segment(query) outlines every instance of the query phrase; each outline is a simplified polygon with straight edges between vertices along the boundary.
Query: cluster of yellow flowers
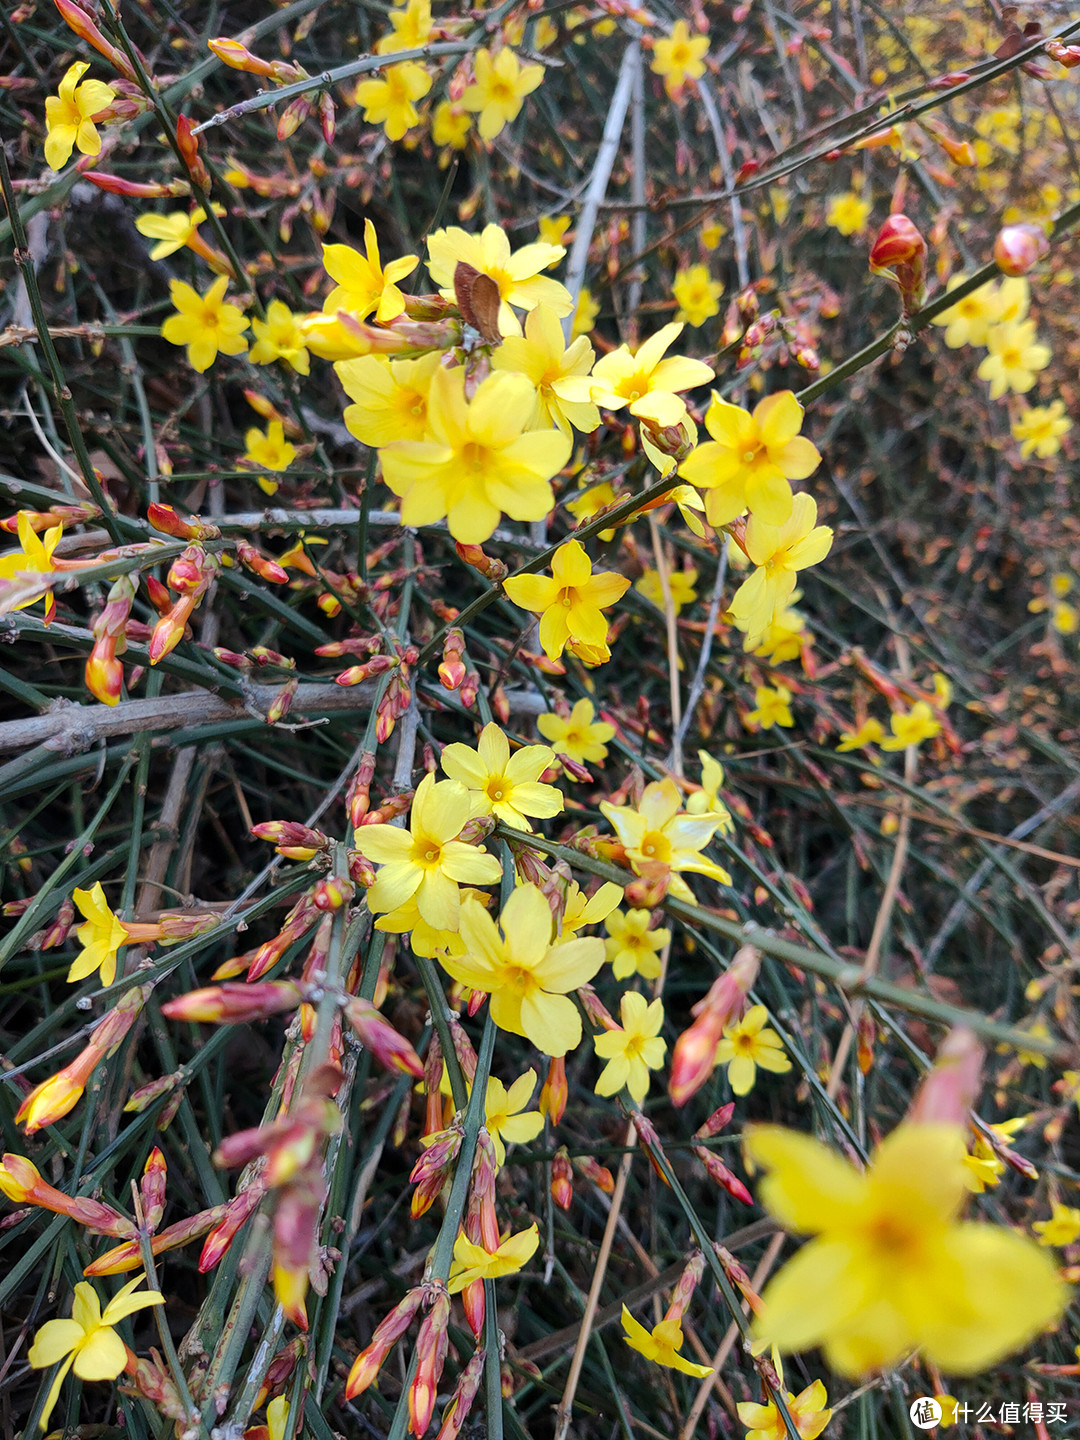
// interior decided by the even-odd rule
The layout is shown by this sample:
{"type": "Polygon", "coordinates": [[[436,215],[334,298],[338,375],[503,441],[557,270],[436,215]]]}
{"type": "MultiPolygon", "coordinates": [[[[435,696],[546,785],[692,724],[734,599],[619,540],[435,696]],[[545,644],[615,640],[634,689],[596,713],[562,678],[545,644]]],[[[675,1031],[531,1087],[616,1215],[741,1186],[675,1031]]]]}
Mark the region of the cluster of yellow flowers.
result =
{"type": "MultiPolygon", "coordinates": [[[[1029,318],[1030,290],[1027,279],[1021,276],[988,282],[958,301],[934,320],[935,324],[945,327],[944,341],[952,349],[966,345],[985,346],[988,353],[978,367],[978,376],[990,384],[990,399],[999,399],[1007,393],[1026,394],[1034,387],[1039,372],[1048,366],[1052,357],[1049,347],[1037,340],[1034,320],[1029,318]]],[[[1052,436],[1053,425],[1043,428],[1043,415],[1026,409],[1019,422],[1020,432],[1016,438],[1026,439],[1031,428],[1032,449],[1052,436]]],[[[953,276],[947,285],[950,290],[961,284],[965,277],[953,276]]],[[[1041,453],[1054,454],[1057,447],[1041,453]]]]}

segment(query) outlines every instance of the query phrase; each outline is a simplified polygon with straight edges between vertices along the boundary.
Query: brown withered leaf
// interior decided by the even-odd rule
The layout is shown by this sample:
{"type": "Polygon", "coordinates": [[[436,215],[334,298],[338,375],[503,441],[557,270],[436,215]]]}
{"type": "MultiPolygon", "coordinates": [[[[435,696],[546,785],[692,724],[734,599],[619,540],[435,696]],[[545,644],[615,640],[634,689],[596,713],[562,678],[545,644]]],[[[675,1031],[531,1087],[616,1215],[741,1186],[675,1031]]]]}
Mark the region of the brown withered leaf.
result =
{"type": "Polygon", "coordinates": [[[457,262],[454,273],[454,290],[458,306],[465,320],[476,329],[487,343],[497,343],[500,338],[498,315],[501,299],[499,288],[495,280],[465,262],[457,262]]]}

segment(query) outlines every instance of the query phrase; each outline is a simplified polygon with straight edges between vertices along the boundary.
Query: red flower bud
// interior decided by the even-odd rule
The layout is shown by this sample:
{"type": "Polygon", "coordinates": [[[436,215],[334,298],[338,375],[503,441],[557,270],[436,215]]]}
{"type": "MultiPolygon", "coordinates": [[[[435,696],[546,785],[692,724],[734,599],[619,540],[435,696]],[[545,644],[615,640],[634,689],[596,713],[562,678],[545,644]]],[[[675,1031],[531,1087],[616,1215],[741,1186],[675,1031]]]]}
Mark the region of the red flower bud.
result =
{"type": "Polygon", "coordinates": [[[872,273],[888,278],[900,288],[903,315],[910,315],[922,305],[925,293],[925,275],[927,252],[926,242],[913,222],[903,214],[893,214],[883,225],[870,251],[869,266],[872,273]]]}
{"type": "Polygon", "coordinates": [[[1037,265],[1049,252],[1049,243],[1042,227],[1029,223],[1020,223],[1004,227],[999,232],[994,242],[993,255],[999,269],[1005,274],[1013,277],[1025,275],[1037,265]]]}

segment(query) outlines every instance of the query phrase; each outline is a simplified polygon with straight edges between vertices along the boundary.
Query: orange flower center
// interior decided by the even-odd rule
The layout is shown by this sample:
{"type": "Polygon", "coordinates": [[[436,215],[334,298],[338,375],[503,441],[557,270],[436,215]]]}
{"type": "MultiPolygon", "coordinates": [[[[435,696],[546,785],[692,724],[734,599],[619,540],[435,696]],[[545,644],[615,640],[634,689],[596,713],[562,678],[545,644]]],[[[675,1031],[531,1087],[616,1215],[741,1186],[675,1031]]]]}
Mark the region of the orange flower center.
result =
{"type": "Polygon", "coordinates": [[[641,853],[645,859],[666,863],[670,861],[672,851],[670,840],[660,831],[650,831],[644,835],[641,845],[641,853]]]}
{"type": "Polygon", "coordinates": [[[498,775],[489,778],[485,788],[485,794],[492,803],[500,803],[507,797],[510,788],[506,781],[504,776],[498,775]]]}

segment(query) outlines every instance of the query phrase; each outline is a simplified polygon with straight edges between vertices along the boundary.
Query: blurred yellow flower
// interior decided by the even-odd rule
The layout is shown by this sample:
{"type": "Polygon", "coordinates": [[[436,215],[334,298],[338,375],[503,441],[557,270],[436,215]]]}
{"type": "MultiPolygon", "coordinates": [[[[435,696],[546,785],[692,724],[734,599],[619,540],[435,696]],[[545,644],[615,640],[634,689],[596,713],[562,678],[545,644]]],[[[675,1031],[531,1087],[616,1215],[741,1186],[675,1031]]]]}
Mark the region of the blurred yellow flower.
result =
{"type": "Polygon", "coordinates": [[[795,724],[790,706],[792,692],[785,686],[781,685],[776,687],[756,687],[755,692],[755,708],[744,716],[744,723],[762,730],[767,730],[777,726],[789,728],[795,724]]]}
{"type": "MultiPolygon", "coordinates": [[[[698,573],[694,568],[688,571],[678,570],[669,571],[668,586],[671,598],[673,611],[676,616],[680,614],[684,606],[693,604],[697,598],[695,589],[698,573]]],[[[659,573],[655,568],[649,567],[635,583],[634,589],[661,610],[666,608],[659,573]]]]}
{"type": "Polygon", "coordinates": [[[468,135],[472,125],[472,117],[468,112],[446,100],[442,100],[437,103],[432,116],[432,140],[435,145],[461,151],[466,147],[468,135]]]}
{"type": "Polygon", "coordinates": [[[572,324],[572,338],[587,334],[594,329],[600,310],[599,302],[594,301],[589,287],[583,286],[580,291],[574,313],[572,324]]]}
{"type": "Polygon", "coordinates": [[[505,126],[517,118],[525,97],[537,88],[543,80],[543,66],[536,64],[521,65],[513,50],[504,47],[494,58],[488,50],[481,47],[474,56],[474,83],[466,88],[461,102],[467,110],[479,113],[478,127],[481,138],[487,141],[494,139],[505,126]]]}
{"type": "Polygon", "coordinates": [[[841,732],[840,741],[836,748],[840,752],[846,752],[861,749],[871,744],[880,744],[884,737],[884,729],[879,721],[871,717],[866,719],[856,730],[841,732]]]}
{"type": "Polygon", "coordinates": [[[1056,398],[1048,407],[1030,407],[1025,409],[1011,427],[1012,437],[1020,443],[1021,458],[1027,458],[1033,453],[1043,460],[1059,453],[1061,449],[1061,438],[1071,430],[1073,422],[1065,414],[1064,402],[1056,398]]]}
{"type": "Polygon", "coordinates": [[[571,224],[571,217],[567,215],[553,217],[543,216],[538,221],[539,237],[542,242],[554,245],[562,245],[564,237],[571,224]]]}
{"type": "Polygon", "coordinates": [[[680,19],[675,21],[669,37],[656,39],[653,46],[653,59],[649,69],[663,79],[665,90],[670,98],[677,99],[689,81],[699,79],[705,74],[706,66],[703,60],[709,49],[709,37],[705,35],[691,36],[687,21],[680,19]]]}
{"type": "Polygon", "coordinates": [[[724,288],[722,283],[711,278],[708,268],[702,263],[678,270],[672,285],[672,292],[678,306],[675,318],[697,328],[708,319],[719,313],[720,301],[724,288]]]}
{"type": "Polygon", "coordinates": [[[826,211],[826,223],[845,237],[863,233],[872,208],[871,203],[852,191],[847,191],[831,198],[826,211]]]}
{"type": "MultiPolygon", "coordinates": [[[[967,345],[984,345],[989,327],[1000,319],[1001,305],[1000,288],[996,283],[989,281],[956,302],[933,319],[932,324],[945,328],[944,341],[947,347],[954,349],[967,345]]],[[[968,276],[954,275],[948,280],[947,291],[951,291],[966,281],[968,276]]]]}
{"type": "Polygon", "coordinates": [[[1035,321],[1029,320],[992,325],[988,331],[986,341],[989,353],[979,365],[977,375],[990,383],[990,399],[998,399],[1008,391],[1022,394],[1030,390],[1036,382],[1037,373],[1049,365],[1053,353],[1048,346],[1036,340],[1035,321]]]}
{"type": "Polygon", "coordinates": [[[419,123],[419,115],[414,102],[426,95],[431,88],[432,78],[423,66],[413,61],[406,61],[387,67],[382,78],[367,78],[357,84],[354,97],[356,104],[363,107],[363,119],[370,124],[382,124],[388,139],[394,141],[401,139],[408,131],[419,123]]]}
{"type": "Polygon", "coordinates": [[[273,471],[285,471],[296,457],[296,448],[285,439],[282,420],[271,420],[265,433],[256,427],[247,430],[245,437],[246,450],[243,458],[258,467],[273,471]]]}
{"type": "Polygon", "coordinates": [[[1046,1247],[1060,1247],[1072,1245],[1080,1238],[1080,1209],[1063,1205],[1055,1202],[1052,1206],[1052,1214],[1050,1220],[1035,1222],[1031,1227],[1037,1235],[1039,1244],[1046,1247]]]}
{"type": "Polygon", "coordinates": [[[893,713],[890,720],[892,735],[880,741],[881,748],[886,751],[897,751],[921,744],[924,740],[933,738],[940,734],[941,726],[927,703],[923,701],[916,701],[907,713],[893,713]]]}
{"type": "Polygon", "coordinates": [[[420,48],[428,42],[432,28],[432,17],[430,0],[407,0],[403,8],[390,10],[387,17],[392,27],[390,32],[380,38],[375,47],[376,53],[387,54],[420,48]]]}

